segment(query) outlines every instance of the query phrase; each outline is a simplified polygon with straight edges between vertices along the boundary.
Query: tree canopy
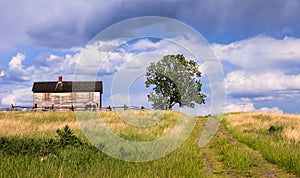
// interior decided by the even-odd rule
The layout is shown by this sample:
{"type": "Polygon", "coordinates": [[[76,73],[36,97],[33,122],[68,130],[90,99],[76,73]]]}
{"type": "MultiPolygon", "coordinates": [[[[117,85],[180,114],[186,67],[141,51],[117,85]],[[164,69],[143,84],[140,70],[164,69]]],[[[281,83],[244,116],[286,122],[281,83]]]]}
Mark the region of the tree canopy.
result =
{"type": "Polygon", "coordinates": [[[172,110],[173,106],[178,103],[180,108],[185,106],[194,108],[195,104],[205,104],[205,95],[201,91],[202,84],[200,82],[201,73],[199,70],[199,65],[195,61],[191,60],[186,60],[182,54],[178,54],[176,55],[167,55],[163,57],[160,61],[151,63],[147,68],[145,84],[148,89],[152,85],[154,86],[153,91],[148,96],[148,101],[153,102],[152,106],[156,109],[167,109],[172,110]]]}

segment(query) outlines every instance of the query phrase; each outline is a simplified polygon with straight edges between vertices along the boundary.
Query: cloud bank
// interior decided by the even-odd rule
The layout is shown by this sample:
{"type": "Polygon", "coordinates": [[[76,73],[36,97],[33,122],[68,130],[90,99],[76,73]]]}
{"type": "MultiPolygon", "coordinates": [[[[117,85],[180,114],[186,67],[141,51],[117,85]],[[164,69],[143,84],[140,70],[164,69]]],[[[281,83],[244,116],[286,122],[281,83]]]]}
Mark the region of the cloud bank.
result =
{"type": "MultiPolygon", "coordinates": [[[[255,103],[261,103],[269,101],[284,100],[289,99],[296,103],[300,103],[299,96],[300,98],[300,77],[298,64],[300,57],[299,53],[296,49],[300,44],[298,39],[292,38],[285,38],[280,40],[265,36],[258,35],[252,38],[231,43],[226,45],[222,44],[215,44],[211,45],[212,50],[220,57],[221,61],[226,61],[225,65],[229,64],[234,67],[227,71],[225,78],[225,84],[228,97],[228,103],[224,108],[226,112],[246,111],[269,112],[283,112],[278,106],[266,107],[268,106],[257,107],[255,103]],[[275,70],[268,69],[269,63],[274,65],[275,70]],[[262,64],[254,70],[249,68],[255,68],[255,63],[262,64]],[[277,53],[274,60],[274,54],[269,51],[277,53]],[[271,40],[273,45],[267,45],[271,40]],[[258,53],[264,53],[263,57],[258,53]],[[245,62],[241,64],[239,60],[245,62]],[[285,63],[285,67],[280,65],[285,63]],[[291,68],[296,69],[291,72],[291,68]],[[287,65],[284,61],[288,61],[287,65]]],[[[175,45],[170,45],[170,42],[163,40],[153,40],[145,38],[137,40],[133,43],[124,45],[121,41],[112,41],[108,43],[101,43],[90,45],[80,49],[76,52],[71,54],[58,55],[50,54],[38,56],[33,60],[35,65],[24,67],[23,62],[27,60],[24,54],[18,53],[9,60],[8,69],[1,69],[0,81],[8,83],[19,83],[15,86],[7,85],[3,87],[8,89],[0,91],[0,96],[2,105],[6,105],[10,103],[31,103],[32,99],[28,97],[33,81],[46,80],[56,80],[56,75],[63,74],[65,80],[73,80],[75,70],[79,61],[84,63],[84,67],[78,75],[88,75],[90,71],[99,72],[100,79],[106,80],[108,85],[105,89],[109,92],[109,88],[112,78],[116,72],[121,69],[123,65],[134,59],[142,56],[150,51],[154,53],[162,56],[167,53],[182,53],[186,52],[182,48],[175,45]],[[102,57],[107,55],[107,51],[97,51],[99,45],[106,45],[115,46],[117,50],[110,52],[106,62],[102,57]],[[83,53],[86,55],[96,55],[96,59],[102,59],[99,61],[80,61],[83,53]]],[[[139,69],[141,64],[133,62],[129,70],[139,69]]],[[[141,98],[142,94],[141,93],[130,93],[130,98],[141,98]]],[[[109,105],[109,93],[105,102],[109,105]]],[[[209,114],[209,108],[205,108],[205,113],[209,114]]],[[[124,93],[120,93],[116,95],[124,96],[124,93]]],[[[209,85],[208,78],[205,84],[209,85]]],[[[207,86],[207,92],[210,92],[207,86]]],[[[189,44],[187,40],[185,44],[189,44]]],[[[203,73],[205,78],[205,70],[203,73]]]]}

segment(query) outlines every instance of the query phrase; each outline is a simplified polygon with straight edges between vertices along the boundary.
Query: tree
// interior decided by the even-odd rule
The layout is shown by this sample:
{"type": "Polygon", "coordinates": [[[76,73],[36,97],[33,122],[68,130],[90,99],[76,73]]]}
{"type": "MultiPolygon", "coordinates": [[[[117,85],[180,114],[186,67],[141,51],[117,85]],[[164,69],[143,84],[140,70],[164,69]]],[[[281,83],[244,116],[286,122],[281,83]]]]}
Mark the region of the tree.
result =
{"type": "Polygon", "coordinates": [[[195,104],[205,104],[205,95],[201,91],[202,85],[198,79],[201,77],[201,73],[199,70],[199,65],[195,61],[191,60],[187,61],[182,54],[175,55],[166,55],[159,61],[157,63],[153,62],[147,67],[146,76],[146,80],[145,84],[148,89],[152,85],[154,85],[153,91],[148,96],[148,101],[153,102],[152,107],[158,109],[167,109],[172,110],[173,106],[178,103],[180,107],[188,106],[194,108],[195,104]]]}

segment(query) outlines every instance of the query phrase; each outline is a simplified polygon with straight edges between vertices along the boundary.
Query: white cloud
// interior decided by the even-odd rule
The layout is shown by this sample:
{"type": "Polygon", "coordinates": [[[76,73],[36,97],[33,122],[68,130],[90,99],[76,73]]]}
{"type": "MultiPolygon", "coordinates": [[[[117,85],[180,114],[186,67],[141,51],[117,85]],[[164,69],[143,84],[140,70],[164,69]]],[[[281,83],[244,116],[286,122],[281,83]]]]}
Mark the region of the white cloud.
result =
{"type": "Polygon", "coordinates": [[[259,93],[266,94],[271,91],[286,90],[290,90],[288,89],[295,90],[300,90],[300,74],[296,75],[286,75],[281,71],[272,71],[261,73],[255,73],[238,70],[239,71],[234,71],[228,74],[227,74],[225,82],[226,84],[226,89],[227,93],[232,94],[240,94],[259,93]]]}
{"type": "Polygon", "coordinates": [[[1,70],[0,73],[0,78],[5,76],[5,74],[4,70],[1,70]]]}
{"type": "Polygon", "coordinates": [[[32,96],[31,87],[19,87],[15,88],[10,86],[8,87],[6,87],[8,92],[5,95],[1,100],[2,105],[8,105],[6,106],[13,104],[13,105],[24,106],[32,106],[32,100],[33,100],[32,96]]]}
{"type": "MultiPolygon", "coordinates": [[[[115,40],[107,43],[99,42],[89,45],[84,49],[80,49],[77,53],[60,55],[49,54],[43,58],[39,59],[40,64],[45,64],[45,65],[25,67],[23,63],[27,57],[23,54],[19,53],[10,60],[8,69],[1,70],[1,78],[5,78],[12,81],[25,80],[27,86],[32,86],[33,81],[44,80],[56,80],[57,75],[62,74],[65,80],[73,80],[73,73],[76,68],[77,79],[80,78],[90,80],[95,80],[100,68],[102,73],[98,79],[104,80],[105,85],[110,85],[113,75],[120,71],[128,63],[129,67],[125,67],[123,78],[130,75],[136,70],[141,71],[141,67],[145,68],[145,64],[140,61],[135,62],[137,58],[143,61],[156,57],[158,61],[164,54],[172,54],[183,53],[189,59],[193,58],[188,51],[174,43],[166,40],[162,40],[154,43],[149,40],[142,39],[139,45],[139,41],[130,46],[118,48],[124,42],[115,40]],[[140,53],[133,53],[132,50],[141,49],[140,44],[147,45],[144,49],[151,49],[151,53],[142,50],[140,53]],[[19,78],[8,77],[7,73],[13,74],[19,78]],[[104,75],[112,76],[104,79],[104,75]]],[[[238,70],[228,73],[225,82],[228,95],[237,95],[246,97],[250,94],[259,94],[250,100],[254,102],[261,101],[274,100],[274,92],[283,98],[299,96],[300,84],[300,74],[289,75],[278,69],[276,70],[263,72],[259,71],[254,72],[246,70],[238,70]]],[[[244,101],[240,103],[229,103],[225,108],[226,111],[256,111],[260,109],[255,109],[254,104],[248,101],[244,101]]],[[[138,105],[147,104],[147,99],[146,94],[137,95],[130,93],[130,101],[134,105],[138,105]]],[[[13,101],[19,102],[23,97],[15,97],[19,94],[12,92],[6,96],[2,96],[2,102],[7,104],[13,101]]],[[[123,95],[117,97],[120,104],[129,103],[123,95]]],[[[202,65],[205,69],[209,68],[214,69],[207,60],[202,65]]],[[[276,111],[276,108],[262,108],[261,111],[276,111]]],[[[210,83],[216,81],[215,78],[210,78],[210,83]]],[[[181,44],[188,44],[189,38],[181,44]]],[[[107,97],[110,91],[105,91],[107,97]]],[[[211,91],[215,94],[218,91],[211,91]]],[[[194,44],[190,44],[192,49],[194,44]]],[[[218,84],[222,84],[218,79],[218,84]]],[[[185,39],[176,39],[180,41],[185,39]]],[[[204,113],[207,113],[207,108],[204,113]]],[[[107,86],[104,87],[111,89],[107,86]]]]}
{"type": "Polygon", "coordinates": [[[249,102],[243,103],[243,102],[241,103],[237,103],[229,104],[224,107],[224,111],[225,113],[234,112],[251,112],[255,111],[255,108],[253,103],[247,103],[249,102]]]}
{"type": "Polygon", "coordinates": [[[268,101],[268,103],[273,102],[280,101],[284,102],[285,100],[298,98],[300,95],[300,51],[298,50],[300,46],[300,39],[288,37],[281,39],[275,39],[275,38],[263,35],[259,35],[251,38],[231,43],[226,45],[220,44],[216,44],[212,45],[212,48],[220,59],[226,61],[235,67],[227,68],[227,73],[225,78],[226,94],[234,98],[249,97],[253,103],[249,102],[239,103],[232,103],[225,107],[230,111],[245,111],[280,112],[280,109],[276,108],[267,108],[255,109],[253,104],[257,102],[263,102],[268,101]]]}
{"type": "Polygon", "coordinates": [[[65,74],[64,79],[68,80],[72,80],[72,75],[70,74],[74,72],[75,61],[79,54],[72,55],[59,56],[51,54],[47,57],[44,58],[38,62],[45,63],[48,65],[32,66],[26,66],[22,64],[26,59],[26,55],[18,53],[8,62],[8,68],[1,70],[0,75],[0,79],[3,85],[1,86],[2,90],[0,96],[1,105],[6,105],[15,104],[23,106],[31,106],[33,98],[31,88],[34,81],[38,81],[45,80],[47,81],[56,80],[59,74],[65,74]]]}
{"type": "Polygon", "coordinates": [[[132,58],[133,54],[129,52],[127,52],[121,48],[118,47],[125,42],[119,40],[114,40],[106,42],[97,41],[92,44],[86,45],[86,47],[81,49],[80,53],[77,60],[75,78],[79,80],[90,80],[95,78],[99,73],[102,75],[110,75],[118,70],[122,64],[126,62],[132,58]]]}
{"type": "Polygon", "coordinates": [[[137,42],[132,45],[131,46],[132,49],[137,50],[146,50],[153,49],[157,49],[158,47],[161,43],[157,42],[158,43],[155,43],[147,39],[140,39],[142,40],[138,40],[137,42]]]}
{"type": "MultiPolygon", "coordinates": [[[[117,72],[121,67],[123,65],[134,59],[143,57],[143,61],[157,61],[167,54],[184,54],[185,57],[190,60],[195,60],[198,62],[202,62],[192,55],[188,49],[199,49],[199,44],[201,48],[202,43],[196,42],[193,38],[187,39],[183,38],[177,38],[166,40],[165,39],[158,41],[154,42],[148,39],[138,39],[135,43],[122,46],[127,41],[118,40],[114,40],[106,42],[98,41],[88,45],[81,50],[80,57],[77,61],[76,72],[78,74],[98,74],[98,72],[111,75],[113,73],[117,72]]],[[[204,45],[200,50],[203,51],[203,55],[207,55],[208,51],[213,54],[209,47],[204,45]]],[[[207,67],[204,64],[203,67],[207,67]]]]}
{"type": "Polygon", "coordinates": [[[277,107],[267,108],[269,107],[263,107],[258,110],[257,111],[257,112],[270,113],[283,113],[283,111],[277,107]]]}
{"type": "Polygon", "coordinates": [[[255,112],[272,113],[283,113],[283,111],[277,107],[273,107],[269,108],[270,107],[264,107],[258,108],[258,109],[254,107],[254,103],[252,103],[249,99],[245,98],[243,98],[239,100],[241,101],[235,102],[233,101],[232,103],[227,105],[224,107],[224,111],[225,113],[236,112],[255,112]]]}
{"type": "MultiPolygon", "coordinates": [[[[167,54],[174,54],[183,53],[187,59],[194,59],[194,57],[185,49],[173,42],[180,40],[182,44],[188,45],[189,39],[178,38],[172,42],[172,41],[163,40],[155,42],[149,41],[151,40],[142,39],[131,45],[123,46],[119,46],[125,42],[117,40],[105,42],[99,41],[92,44],[87,45],[86,48],[82,48],[75,50],[78,52],[71,54],[57,55],[49,53],[39,56],[33,60],[35,66],[26,67],[22,64],[26,59],[25,55],[19,53],[11,59],[10,65],[18,68],[13,74],[19,78],[30,77],[25,82],[24,79],[22,85],[31,86],[27,88],[28,92],[16,92],[15,90],[0,96],[2,103],[6,105],[13,102],[26,104],[21,99],[28,97],[27,100],[32,99],[32,93],[30,89],[34,81],[47,81],[56,80],[58,75],[63,75],[63,80],[73,80],[75,71],[75,79],[90,80],[95,80],[100,71],[99,80],[103,80],[105,89],[105,97],[109,97],[111,88],[110,85],[113,80],[113,76],[119,73],[121,80],[117,87],[121,89],[125,87],[119,84],[129,81],[126,78],[131,78],[130,82],[136,82],[136,79],[145,73],[145,70],[151,61],[157,61],[167,54]],[[151,49],[151,53],[143,50],[138,53],[131,52],[138,49],[139,49],[141,44],[145,45],[145,49],[151,49]],[[125,76],[126,80],[122,80],[125,76]]],[[[117,105],[127,104],[140,106],[143,105],[148,108],[152,108],[151,107],[147,100],[147,93],[141,93],[144,86],[144,80],[140,83],[135,85],[136,89],[130,91],[129,96],[122,94],[117,95],[113,94],[117,99],[117,105]]],[[[200,106],[201,110],[201,114],[209,114],[210,108],[205,106],[200,106]]],[[[14,78],[8,78],[6,75],[8,81],[13,82],[20,82],[14,78]]],[[[4,69],[2,73],[5,74],[10,71],[11,67],[7,69],[4,69]]],[[[103,105],[111,103],[107,98],[103,105]]],[[[195,48],[196,44],[189,44],[195,48]]],[[[132,87],[130,83],[129,88],[132,87]]]]}
{"type": "Polygon", "coordinates": [[[3,105],[7,105],[14,104],[17,97],[15,96],[17,95],[10,94],[9,95],[4,97],[5,98],[2,98],[1,102],[3,105]]]}
{"type": "MultiPolygon", "coordinates": [[[[257,97],[252,100],[256,101],[270,101],[276,99],[274,96],[263,96],[261,97],[257,97]]],[[[277,97],[277,99],[278,99],[278,98],[277,97]]]]}
{"type": "Polygon", "coordinates": [[[22,68],[22,63],[25,59],[26,58],[24,54],[18,53],[17,54],[17,55],[12,58],[9,63],[9,67],[16,68],[22,68]]]}
{"type": "Polygon", "coordinates": [[[35,69],[34,66],[25,67],[23,64],[23,62],[26,58],[25,54],[17,53],[15,57],[14,55],[8,64],[8,68],[6,70],[2,71],[1,72],[1,76],[0,80],[2,80],[2,82],[8,83],[12,82],[29,81],[35,69]]]}
{"type": "Polygon", "coordinates": [[[222,60],[228,61],[234,65],[239,67],[245,70],[264,70],[268,69],[281,68],[283,64],[288,62],[294,64],[300,64],[300,49],[299,51],[300,43],[300,39],[290,37],[286,37],[283,39],[276,39],[269,36],[260,35],[251,38],[231,43],[226,45],[220,44],[213,44],[212,48],[218,57],[222,60]]]}

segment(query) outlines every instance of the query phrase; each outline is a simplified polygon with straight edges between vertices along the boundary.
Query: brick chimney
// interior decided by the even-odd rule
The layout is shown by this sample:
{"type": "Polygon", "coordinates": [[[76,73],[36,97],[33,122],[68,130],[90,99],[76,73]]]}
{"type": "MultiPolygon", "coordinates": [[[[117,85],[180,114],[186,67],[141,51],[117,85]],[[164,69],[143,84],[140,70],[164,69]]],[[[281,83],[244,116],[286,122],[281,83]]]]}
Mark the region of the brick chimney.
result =
{"type": "Polygon", "coordinates": [[[58,76],[58,83],[62,83],[62,76],[58,76]]]}
{"type": "Polygon", "coordinates": [[[58,76],[58,81],[56,85],[55,90],[59,90],[58,89],[62,90],[63,83],[62,82],[62,76],[58,76]],[[57,87],[61,86],[60,87],[60,88],[57,87]]]}

